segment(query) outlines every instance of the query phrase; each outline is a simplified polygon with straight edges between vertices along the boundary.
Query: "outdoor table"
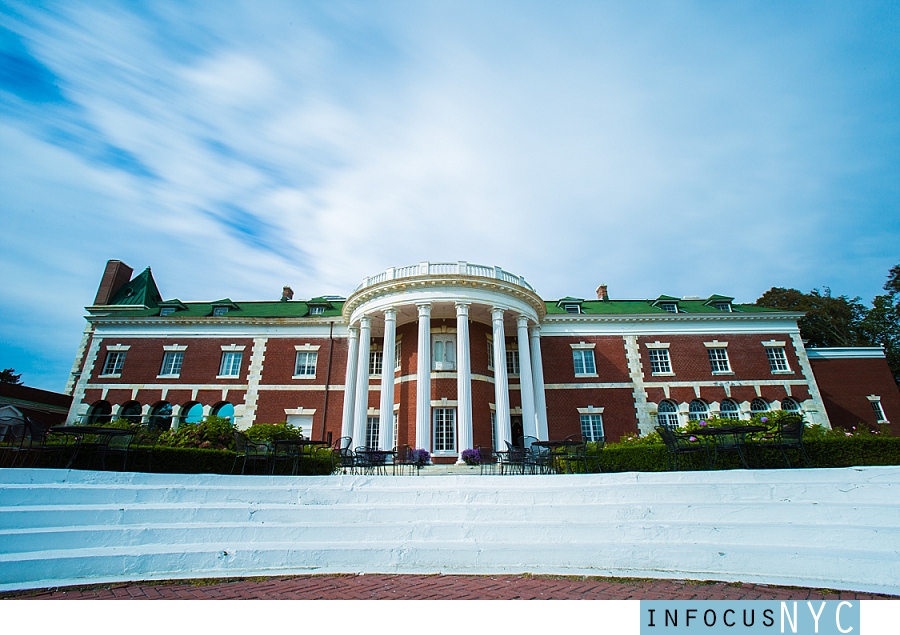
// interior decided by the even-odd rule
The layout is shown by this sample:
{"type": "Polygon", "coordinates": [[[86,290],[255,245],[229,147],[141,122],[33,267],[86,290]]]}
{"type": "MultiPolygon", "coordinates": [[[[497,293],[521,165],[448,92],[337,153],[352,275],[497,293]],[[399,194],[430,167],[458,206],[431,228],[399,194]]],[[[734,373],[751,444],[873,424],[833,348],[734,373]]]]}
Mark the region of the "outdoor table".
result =
{"type": "Polygon", "coordinates": [[[746,445],[746,435],[768,431],[768,427],[757,425],[735,425],[733,426],[707,427],[691,431],[690,434],[702,437],[709,437],[716,452],[713,459],[714,467],[718,450],[728,451],[735,450],[744,468],[750,469],[743,452],[746,445]]]}
{"type": "Polygon", "coordinates": [[[305,439],[301,438],[294,439],[282,439],[273,441],[273,451],[271,473],[274,473],[275,464],[277,460],[280,447],[285,448],[283,454],[293,458],[292,471],[292,475],[296,475],[299,467],[299,460],[304,455],[312,457],[314,448],[331,445],[326,441],[305,439]],[[296,452],[292,452],[290,448],[296,448],[296,452]]]}
{"type": "MultiPolygon", "coordinates": [[[[82,447],[90,447],[96,450],[105,451],[108,447],[111,437],[123,435],[133,435],[134,431],[130,429],[97,427],[93,426],[63,426],[49,427],[50,433],[72,437],[74,450],[64,469],[71,468],[82,447]],[[83,439],[87,436],[96,436],[97,440],[85,445],[83,439]]],[[[102,465],[105,469],[105,457],[102,465]]]]}
{"type": "Polygon", "coordinates": [[[562,440],[548,440],[532,442],[532,446],[544,447],[548,448],[550,455],[550,463],[549,467],[552,472],[559,473],[560,464],[559,459],[566,457],[569,453],[568,448],[584,445],[583,441],[579,441],[572,439],[566,439],[562,440]],[[559,448],[566,448],[566,452],[562,453],[558,452],[559,448]]]}
{"type": "Polygon", "coordinates": [[[356,450],[355,455],[363,460],[358,465],[365,470],[364,473],[369,474],[379,473],[386,474],[385,468],[388,456],[393,457],[396,453],[390,450],[384,450],[368,448],[364,450],[356,450]]]}

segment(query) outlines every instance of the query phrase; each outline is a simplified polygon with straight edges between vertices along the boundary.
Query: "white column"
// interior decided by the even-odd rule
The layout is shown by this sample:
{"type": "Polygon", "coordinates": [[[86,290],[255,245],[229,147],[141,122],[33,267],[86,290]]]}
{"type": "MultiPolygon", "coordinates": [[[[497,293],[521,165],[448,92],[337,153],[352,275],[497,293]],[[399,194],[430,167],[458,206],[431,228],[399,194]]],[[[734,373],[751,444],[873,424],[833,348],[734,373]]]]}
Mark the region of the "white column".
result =
{"type": "Polygon", "coordinates": [[[457,446],[460,453],[457,463],[462,464],[461,454],[463,450],[473,447],[472,415],[471,375],[468,315],[469,303],[456,302],[457,318],[457,399],[458,403],[457,414],[457,446]]]}
{"type": "Polygon", "coordinates": [[[358,356],[359,351],[358,348],[359,332],[358,327],[350,326],[349,329],[347,360],[344,387],[344,398],[342,422],[341,437],[352,437],[354,425],[354,400],[356,385],[356,379],[358,356]]]}
{"type": "Polygon", "coordinates": [[[431,387],[430,383],[431,365],[431,348],[430,344],[431,334],[430,320],[431,304],[427,303],[418,304],[418,342],[417,365],[416,432],[415,447],[431,450],[430,422],[431,412],[430,404],[431,398],[431,387]]]}
{"type": "Polygon", "coordinates": [[[523,432],[525,436],[538,437],[538,428],[535,417],[535,402],[531,360],[529,349],[528,318],[522,314],[516,318],[517,328],[517,339],[519,359],[521,404],[523,417],[523,432]]]}
{"type": "Polygon", "coordinates": [[[369,370],[369,360],[371,329],[371,321],[369,317],[363,315],[360,319],[359,349],[357,369],[357,379],[355,399],[355,407],[353,443],[354,447],[366,445],[366,429],[368,405],[369,370]]]}
{"type": "Polygon", "coordinates": [[[379,439],[381,449],[388,450],[392,448],[393,438],[394,371],[394,364],[396,333],[396,310],[391,307],[384,310],[384,333],[380,405],[380,434],[379,439]]]}
{"type": "Polygon", "coordinates": [[[503,322],[504,314],[504,309],[494,307],[492,311],[495,393],[495,405],[497,429],[497,449],[506,451],[506,442],[512,443],[508,388],[508,378],[506,365],[505,335],[503,322]]]}
{"type": "Polygon", "coordinates": [[[532,325],[530,329],[532,371],[533,378],[534,392],[535,411],[537,423],[537,437],[542,440],[547,440],[549,439],[544,381],[542,365],[542,359],[540,343],[540,325],[532,325]]]}

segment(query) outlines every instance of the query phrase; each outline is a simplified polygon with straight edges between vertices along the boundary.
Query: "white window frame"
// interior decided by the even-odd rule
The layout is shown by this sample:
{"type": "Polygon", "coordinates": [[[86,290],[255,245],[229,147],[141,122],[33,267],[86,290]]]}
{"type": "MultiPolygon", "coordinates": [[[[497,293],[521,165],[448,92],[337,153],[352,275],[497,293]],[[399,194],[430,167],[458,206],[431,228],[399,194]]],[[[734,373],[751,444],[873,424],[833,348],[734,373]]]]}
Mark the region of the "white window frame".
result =
{"type": "Polygon", "coordinates": [[[869,401],[876,416],[876,423],[883,424],[889,422],[883,409],[880,396],[874,395],[870,395],[866,397],[869,401]]]}
{"type": "Polygon", "coordinates": [[[297,350],[295,360],[295,366],[293,378],[313,378],[316,376],[317,362],[317,351],[313,350],[297,350]],[[301,356],[304,362],[301,365],[301,356]]]}
{"type": "Polygon", "coordinates": [[[488,336],[487,342],[488,362],[487,366],[488,370],[494,370],[494,347],[492,339],[488,336]]]}
{"type": "Polygon", "coordinates": [[[183,366],[184,351],[165,351],[159,375],[159,377],[179,377],[183,366]]]}
{"type": "Polygon", "coordinates": [[[432,441],[435,454],[452,454],[456,452],[456,440],[455,436],[456,426],[456,408],[432,407],[432,441]]]}
{"type": "Polygon", "coordinates": [[[728,342],[718,342],[718,340],[713,340],[713,342],[703,342],[707,348],[708,356],[711,367],[711,373],[714,375],[729,375],[734,374],[731,368],[727,350],[728,342]]]}
{"type": "Polygon", "coordinates": [[[597,442],[605,439],[605,434],[603,428],[602,414],[604,409],[591,406],[585,408],[578,408],[582,438],[586,442],[597,442]]]}
{"type": "Polygon", "coordinates": [[[672,368],[668,349],[662,348],[653,348],[648,350],[649,357],[652,375],[659,376],[674,375],[672,368]]]}
{"type": "Polygon", "coordinates": [[[582,341],[577,344],[569,344],[573,352],[573,364],[575,377],[598,377],[596,369],[594,354],[595,343],[586,343],[582,341]],[[579,373],[579,366],[582,368],[579,373]]]}
{"type": "Polygon", "coordinates": [[[159,315],[162,316],[169,316],[174,314],[176,309],[175,307],[161,307],[159,315]]]}
{"type": "Polygon", "coordinates": [[[671,430],[677,429],[680,425],[679,413],[678,412],[677,405],[667,400],[660,402],[657,408],[657,420],[658,424],[671,430]],[[672,410],[663,410],[664,405],[667,409],[671,406],[672,410]]]}
{"type": "Polygon", "coordinates": [[[372,377],[380,377],[383,371],[383,350],[371,349],[369,356],[369,375],[372,377]]]}
{"type": "Polygon", "coordinates": [[[431,370],[436,371],[455,371],[457,362],[456,357],[456,333],[433,333],[431,344],[432,348],[431,357],[431,370]]]}
{"type": "Polygon", "coordinates": [[[764,399],[757,397],[752,400],[750,405],[750,409],[751,415],[761,414],[770,411],[770,404],[764,399]],[[758,409],[754,409],[753,405],[760,403],[766,407],[762,410],[758,409]]]}
{"type": "Polygon", "coordinates": [[[239,377],[242,363],[243,351],[223,351],[220,366],[218,377],[224,378],[227,377],[239,377]]]}
{"type": "Polygon", "coordinates": [[[520,372],[519,355],[518,349],[508,350],[506,352],[506,364],[508,377],[519,376],[520,372]]]}
{"type": "Polygon", "coordinates": [[[675,314],[680,313],[679,308],[677,302],[660,302],[659,307],[665,311],[675,314]]]}
{"type": "Polygon", "coordinates": [[[740,406],[733,399],[725,399],[720,404],[719,412],[721,418],[728,418],[734,420],[741,420],[740,406]],[[726,408],[727,405],[732,407],[726,408]]]}
{"type": "Polygon", "coordinates": [[[107,349],[107,355],[101,375],[103,377],[120,377],[126,356],[127,351],[119,350],[107,349]]]}
{"type": "Polygon", "coordinates": [[[395,344],[394,363],[394,372],[397,372],[401,370],[401,363],[402,359],[401,354],[401,342],[396,340],[395,344]]]}
{"type": "Polygon", "coordinates": [[[709,404],[701,399],[695,399],[690,402],[689,407],[688,416],[689,420],[694,420],[698,421],[707,419],[710,415],[709,404]],[[694,407],[695,404],[702,404],[704,408],[702,412],[694,407]]]}
{"type": "Polygon", "coordinates": [[[310,315],[323,315],[325,311],[325,307],[323,306],[311,306],[310,309],[310,315]]]}
{"type": "Polygon", "coordinates": [[[365,445],[367,448],[378,449],[380,448],[380,416],[376,415],[374,416],[371,415],[367,416],[366,429],[366,441],[365,445]]]}
{"type": "Polygon", "coordinates": [[[792,397],[787,397],[782,399],[780,405],[782,411],[789,412],[799,414],[803,411],[800,404],[797,400],[792,397]],[[784,406],[785,402],[789,401],[796,405],[796,409],[786,409],[784,406]]]}
{"type": "Polygon", "coordinates": [[[230,307],[221,306],[213,307],[213,311],[212,315],[215,317],[219,317],[224,316],[228,313],[230,307]]]}
{"type": "Polygon", "coordinates": [[[727,312],[733,312],[731,302],[720,301],[715,303],[715,308],[720,311],[727,312]]]}

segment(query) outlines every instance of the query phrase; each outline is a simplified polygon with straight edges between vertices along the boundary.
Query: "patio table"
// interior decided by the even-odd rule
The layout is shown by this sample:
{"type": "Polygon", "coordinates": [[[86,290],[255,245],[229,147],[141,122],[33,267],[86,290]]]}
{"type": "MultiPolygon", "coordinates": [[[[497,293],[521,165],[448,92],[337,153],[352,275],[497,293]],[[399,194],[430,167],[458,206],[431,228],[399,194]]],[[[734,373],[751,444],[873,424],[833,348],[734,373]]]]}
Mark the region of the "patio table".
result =
{"type": "Polygon", "coordinates": [[[52,426],[48,431],[56,435],[62,435],[66,437],[66,445],[68,445],[68,437],[72,438],[74,451],[64,469],[70,468],[83,447],[87,447],[97,451],[101,452],[101,467],[105,470],[105,453],[109,446],[110,439],[115,436],[133,435],[134,431],[130,429],[97,427],[93,426],[64,426],[52,426]],[[98,437],[95,441],[85,444],[83,439],[88,436],[98,437]]]}
{"type": "Polygon", "coordinates": [[[569,447],[576,447],[584,445],[584,441],[579,441],[572,439],[566,439],[562,440],[553,440],[535,441],[530,445],[535,446],[548,448],[550,455],[550,461],[549,468],[551,472],[560,473],[560,459],[564,458],[569,455],[569,447]],[[567,449],[564,453],[557,451],[561,448],[567,449]]]}
{"type": "Polygon", "coordinates": [[[714,454],[712,463],[714,468],[717,458],[718,452],[729,452],[733,451],[738,454],[740,460],[745,469],[750,469],[744,453],[746,446],[746,435],[768,431],[768,427],[757,425],[735,425],[733,426],[707,427],[689,432],[693,435],[708,438],[713,443],[714,454]]]}
{"type": "Polygon", "coordinates": [[[355,453],[357,457],[357,467],[361,468],[364,474],[386,474],[386,466],[388,457],[394,457],[396,452],[389,450],[384,450],[369,448],[365,449],[357,449],[355,453]]]}
{"type": "Polygon", "coordinates": [[[285,439],[275,440],[272,442],[273,448],[272,463],[270,472],[274,474],[275,465],[278,459],[279,453],[279,448],[283,448],[282,452],[282,456],[293,459],[292,466],[292,475],[296,475],[299,468],[300,459],[304,456],[312,457],[314,454],[314,449],[320,447],[328,447],[330,444],[326,441],[297,438],[295,439],[285,439]],[[295,447],[296,451],[292,451],[295,447]]]}

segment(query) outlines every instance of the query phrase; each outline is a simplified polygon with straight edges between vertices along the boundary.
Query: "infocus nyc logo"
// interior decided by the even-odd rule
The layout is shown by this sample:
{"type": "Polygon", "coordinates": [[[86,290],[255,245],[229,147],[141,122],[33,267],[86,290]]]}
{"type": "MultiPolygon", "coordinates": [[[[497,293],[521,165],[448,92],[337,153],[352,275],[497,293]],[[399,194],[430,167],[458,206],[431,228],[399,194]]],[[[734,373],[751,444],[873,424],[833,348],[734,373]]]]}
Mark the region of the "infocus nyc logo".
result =
{"type": "Polygon", "coordinates": [[[731,635],[783,634],[800,635],[859,635],[860,614],[859,601],[836,600],[784,601],[647,601],[641,600],[641,635],[699,634],[708,635],[726,634],[731,635]]]}

